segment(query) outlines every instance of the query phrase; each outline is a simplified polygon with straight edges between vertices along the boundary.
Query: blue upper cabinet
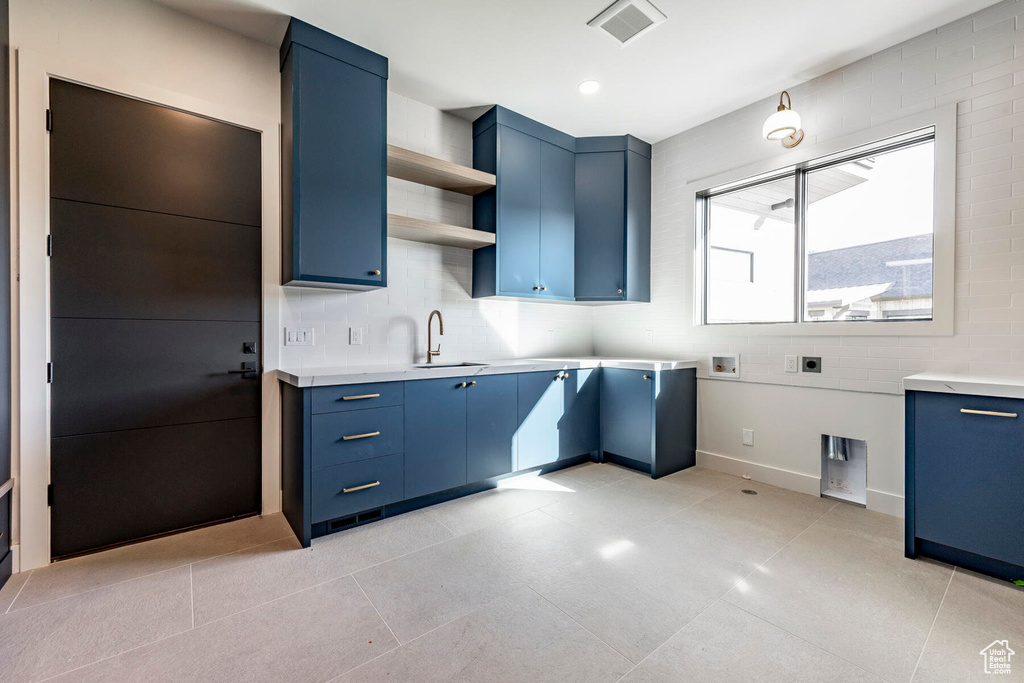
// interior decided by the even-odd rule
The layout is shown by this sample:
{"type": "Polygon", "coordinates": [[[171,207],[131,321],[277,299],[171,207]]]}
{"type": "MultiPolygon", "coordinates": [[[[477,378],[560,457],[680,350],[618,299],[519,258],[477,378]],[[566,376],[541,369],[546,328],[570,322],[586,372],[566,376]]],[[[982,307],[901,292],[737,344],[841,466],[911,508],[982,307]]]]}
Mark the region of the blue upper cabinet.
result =
{"type": "Polygon", "coordinates": [[[496,174],[498,180],[495,188],[474,197],[474,228],[496,233],[496,246],[475,250],[474,255],[473,297],[506,296],[566,300],[574,299],[573,269],[575,230],[575,167],[574,138],[496,105],[474,123],[474,168],[496,174]]]}
{"type": "Polygon", "coordinates": [[[386,111],[388,59],[293,18],[281,46],[283,199],[282,224],[282,284],[357,290],[386,286],[386,255],[386,111]]]}
{"type": "Polygon", "coordinates": [[[651,146],[629,135],[610,137],[581,138],[577,140],[575,199],[575,298],[582,301],[650,301],[651,146]]]}

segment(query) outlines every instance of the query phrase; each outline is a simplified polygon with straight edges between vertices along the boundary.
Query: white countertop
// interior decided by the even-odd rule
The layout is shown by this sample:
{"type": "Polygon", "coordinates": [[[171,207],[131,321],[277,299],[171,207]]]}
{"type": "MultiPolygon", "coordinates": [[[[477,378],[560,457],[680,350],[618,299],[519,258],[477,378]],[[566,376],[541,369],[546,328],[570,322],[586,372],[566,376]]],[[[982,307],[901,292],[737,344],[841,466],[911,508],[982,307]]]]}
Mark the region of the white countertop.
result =
{"type": "Polygon", "coordinates": [[[1024,399],[1024,378],[1000,378],[964,375],[933,373],[922,373],[903,378],[903,390],[925,391],[929,392],[1024,399]]]}
{"type": "Polygon", "coordinates": [[[518,359],[479,361],[480,365],[466,365],[446,366],[440,361],[433,367],[419,367],[409,364],[291,369],[275,371],[278,379],[297,387],[308,387],[438,378],[483,376],[488,375],[605,367],[652,371],[697,368],[698,360],[652,360],[605,358],[558,358],[552,359],[518,359]]]}

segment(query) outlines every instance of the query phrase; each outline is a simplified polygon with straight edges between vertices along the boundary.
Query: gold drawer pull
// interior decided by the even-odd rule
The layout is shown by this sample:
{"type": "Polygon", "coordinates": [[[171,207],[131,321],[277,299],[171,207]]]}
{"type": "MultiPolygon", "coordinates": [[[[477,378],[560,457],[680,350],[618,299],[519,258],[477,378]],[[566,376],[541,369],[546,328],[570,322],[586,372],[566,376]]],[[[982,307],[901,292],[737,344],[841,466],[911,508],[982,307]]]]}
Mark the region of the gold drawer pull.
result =
{"type": "Polygon", "coordinates": [[[380,485],[380,481],[375,481],[375,482],[351,488],[343,488],[342,493],[347,493],[354,492],[378,486],[380,485]]]}
{"type": "Polygon", "coordinates": [[[357,435],[345,436],[342,437],[343,441],[347,441],[351,440],[360,439],[378,436],[381,434],[378,430],[373,432],[360,434],[357,435]]]}
{"type": "Polygon", "coordinates": [[[371,394],[351,396],[345,396],[341,399],[345,401],[352,400],[356,400],[373,398],[377,398],[381,395],[378,393],[374,393],[376,394],[371,394]]]}
{"type": "Polygon", "coordinates": [[[1018,417],[1017,413],[1012,413],[992,411],[977,410],[962,408],[961,407],[960,412],[966,414],[982,415],[991,416],[1011,418],[1016,418],[1018,417]]]}

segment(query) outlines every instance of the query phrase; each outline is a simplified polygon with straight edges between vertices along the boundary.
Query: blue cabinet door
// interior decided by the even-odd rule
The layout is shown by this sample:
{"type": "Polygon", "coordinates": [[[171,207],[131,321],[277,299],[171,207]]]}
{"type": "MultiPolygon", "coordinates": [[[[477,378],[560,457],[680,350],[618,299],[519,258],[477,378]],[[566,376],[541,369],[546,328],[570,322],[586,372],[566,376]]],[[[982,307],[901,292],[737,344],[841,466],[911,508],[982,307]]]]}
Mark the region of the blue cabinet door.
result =
{"type": "Polygon", "coordinates": [[[518,429],[516,433],[517,471],[555,462],[559,459],[559,427],[564,407],[562,372],[545,372],[523,373],[518,375],[518,429]]]}
{"type": "Polygon", "coordinates": [[[341,288],[367,288],[386,285],[386,59],[300,22],[292,22],[302,29],[292,28],[282,49],[286,56],[282,65],[282,106],[284,154],[284,205],[282,254],[283,282],[287,284],[316,284],[341,288]],[[320,46],[350,56],[355,61],[368,58],[378,72],[364,69],[297,42],[289,42],[293,35],[305,41],[326,41],[320,46]]]}
{"type": "Polygon", "coordinates": [[[563,414],[559,424],[559,460],[598,452],[600,445],[600,375],[602,370],[595,368],[564,371],[561,383],[561,391],[563,399],[563,414]]]}
{"type": "Polygon", "coordinates": [[[553,144],[541,142],[540,191],[540,293],[543,298],[572,300],[574,296],[575,225],[575,156],[573,152],[553,144]]]}
{"type": "Polygon", "coordinates": [[[467,483],[467,383],[465,378],[443,378],[439,379],[410,381],[405,383],[405,498],[409,499],[459,486],[467,483]]]}
{"type": "Polygon", "coordinates": [[[575,203],[576,225],[575,260],[575,297],[582,300],[621,300],[625,298],[625,203],[626,173],[624,152],[618,151],[578,153],[575,159],[575,203]]]}
{"type": "Polygon", "coordinates": [[[916,522],[916,537],[1016,565],[1024,566],[1024,466],[1024,401],[1009,399],[917,392],[915,397],[914,442],[914,499],[916,522]],[[997,412],[1018,417],[963,413],[961,409],[997,412]]]}
{"type": "Polygon", "coordinates": [[[539,256],[540,252],[541,140],[505,126],[499,126],[498,134],[499,140],[497,206],[498,217],[497,235],[499,294],[537,296],[540,285],[539,256]]]}
{"type": "Polygon", "coordinates": [[[602,368],[601,410],[601,449],[607,453],[649,465],[653,462],[654,428],[654,385],[653,374],[641,371],[613,368],[602,368]]]}
{"type": "Polygon", "coordinates": [[[509,473],[514,469],[514,442],[517,425],[517,380],[514,374],[473,377],[467,392],[467,482],[473,482],[509,473]]]}

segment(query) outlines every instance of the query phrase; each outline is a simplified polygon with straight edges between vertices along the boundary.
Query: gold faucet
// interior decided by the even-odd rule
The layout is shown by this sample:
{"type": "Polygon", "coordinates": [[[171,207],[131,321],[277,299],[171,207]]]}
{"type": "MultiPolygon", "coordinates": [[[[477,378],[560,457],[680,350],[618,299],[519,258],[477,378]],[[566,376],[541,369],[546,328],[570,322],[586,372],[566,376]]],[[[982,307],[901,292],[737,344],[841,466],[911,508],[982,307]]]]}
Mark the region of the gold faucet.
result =
{"type": "Polygon", "coordinates": [[[436,350],[432,350],[432,322],[435,315],[436,315],[439,323],[439,335],[443,335],[443,318],[439,310],[433,310],[428,317],[428,341],[427,364],[432,364],[433,357],[440,355],[440,341],[436,350]]]}

